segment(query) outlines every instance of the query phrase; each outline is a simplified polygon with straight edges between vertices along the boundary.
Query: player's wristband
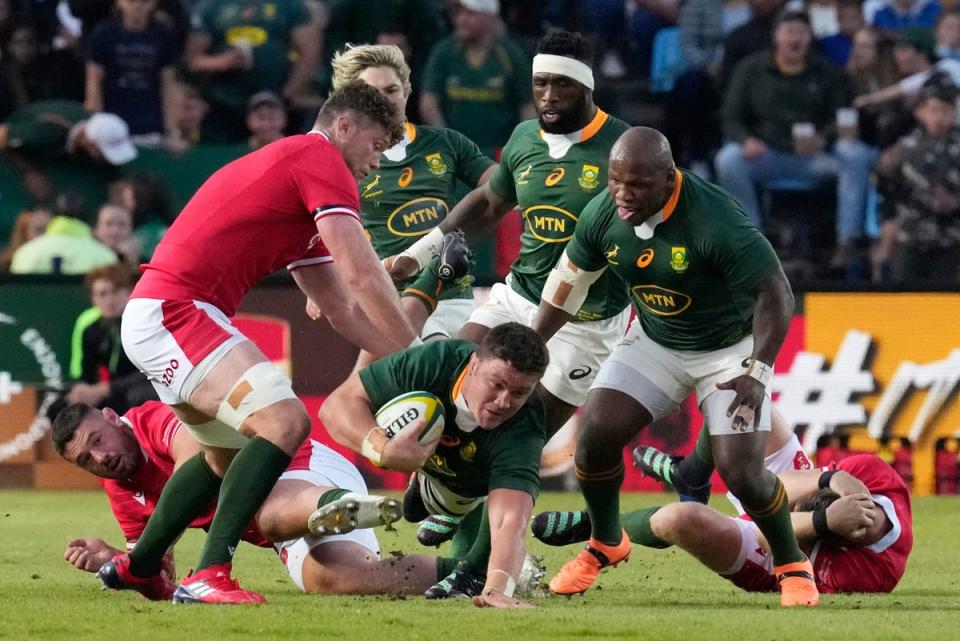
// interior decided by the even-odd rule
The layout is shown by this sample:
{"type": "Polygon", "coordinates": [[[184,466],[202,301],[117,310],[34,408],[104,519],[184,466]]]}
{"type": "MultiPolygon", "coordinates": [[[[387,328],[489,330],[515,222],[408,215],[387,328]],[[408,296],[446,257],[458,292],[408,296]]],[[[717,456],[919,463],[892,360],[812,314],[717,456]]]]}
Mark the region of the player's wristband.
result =
{"type": "Polygon", "coordinates": [[[818,481],[818,487],[821,489],[829,488],[832,477],[836,474],[838,470],[829,470],[821,474],[818,481]]]}
{"type": "Polygon", "coordinates": [[[489,571],[485,588],[499,591],[508,597],[512,597],[516,586],[516,582],[512,576],[507,572],[503,570],[496,569],[489,571]],[[495,574],[499,576],[494,577],[495,574]]]}
{"type": "Polygon", "coordinates": [[[812,514],[813,527],[818,537],[822,539],[830,537],[832,533],[828,527],[826,513],[826,508],[822,508],[814,511],[812,514]]]}
{"type": "Polygon", "coordinates": [[[374,427],[366,435],[362,443],[361,450],[361,454],[377,465],[381,465],[381,460],[384,447],[389,437],[383,429],[379,427],[374,427]]]}
{"type": "Polygon", "coordinates": [[[401,253],[400,256],[405,256],[413,259],[418,265],[418,271],[422,269],[438,252],[442,244],[444,235],[439,227],[434,227],[431,231],[401,253]]]}
{"type": "Polygon", "coordinates": [[[772,376],[773,370],[772,366],[755,359],[748,359],[749,365],[746,372],[746,375],[758,381],[765,387],[768,385],[772,376]]]}

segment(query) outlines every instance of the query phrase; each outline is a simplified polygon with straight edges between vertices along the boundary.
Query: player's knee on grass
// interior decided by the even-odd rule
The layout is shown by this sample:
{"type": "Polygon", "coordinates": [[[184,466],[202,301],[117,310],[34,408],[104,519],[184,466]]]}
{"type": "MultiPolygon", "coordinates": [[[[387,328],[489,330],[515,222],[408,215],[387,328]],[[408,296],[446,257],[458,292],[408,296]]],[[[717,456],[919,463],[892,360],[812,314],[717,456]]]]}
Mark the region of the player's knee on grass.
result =
{"type": "Polygon", "coordinates": [[[303,564],[302,577],[304,590],[309,593],[320,594],[368,594],[377,592],[373,575],[377,572],[380,561],[376,554],[359,544],[343,541],[320,545],[313,548],[303,564]]]}
{"type": "Polygon", "coordinates": [[[703,510],[708,508],[697,503],[685,502],[687,503],[673,503],[662,507],[650,517],[650,529],[659,538],[665,542],[673,544],[679,544],[690,538],[691,533],[701,532],[704,525],[703,510]]]}

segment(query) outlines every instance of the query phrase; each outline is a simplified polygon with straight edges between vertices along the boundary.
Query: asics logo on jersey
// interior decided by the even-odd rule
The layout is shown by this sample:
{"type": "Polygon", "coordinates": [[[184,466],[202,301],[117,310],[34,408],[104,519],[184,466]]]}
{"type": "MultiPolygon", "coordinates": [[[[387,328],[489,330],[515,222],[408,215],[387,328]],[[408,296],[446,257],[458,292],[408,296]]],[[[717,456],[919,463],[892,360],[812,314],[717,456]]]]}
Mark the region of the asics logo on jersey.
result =
{"type": "Polygon", "coordinates": [[[398,178],[398,187],[404,188],[408,186],[412,180],[414,173],[412,167],[406,167],[401,173],[398,178]]]}
{"type": "Polygon", "coordinates": [[[577,368],[568,373],[571,380],[578,380],[583,378],[587,376],[592,372],[592,368],[588,367],[584,367],[580,368],[577,368]]]}
{"type": "Polygon", "coordinates": [[[654,251],[652,248],[648,248],[641,253],[637,259],[636,264],[638,268],[642,269],[648,266],[652,261],[654,257],[654,251]]]}
{"type": "Polygon", "coordinates": [[[565,174],[565,169],[562,167],[558,167],[546,177],[545,182],[545,186],[549,187],[553,187],[562,180],[565,174]]]}
{"type": "Polygon", "coordinates": [[[654,285],[640,285],[631,288],[631,293],[638,304],[653,314],[660,316],[672,316],[682,313],[692,304],[692,298],[686,294],[654,285]]]}

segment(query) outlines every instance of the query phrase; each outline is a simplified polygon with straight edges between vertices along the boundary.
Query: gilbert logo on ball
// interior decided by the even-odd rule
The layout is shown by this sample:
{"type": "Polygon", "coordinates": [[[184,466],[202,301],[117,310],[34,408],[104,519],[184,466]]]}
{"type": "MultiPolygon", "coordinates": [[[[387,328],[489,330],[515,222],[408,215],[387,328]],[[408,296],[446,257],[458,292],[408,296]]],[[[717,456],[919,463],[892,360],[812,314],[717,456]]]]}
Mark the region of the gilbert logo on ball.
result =
{"type": "Polygon", "coordinates": [[[376,412],[375,419],[377,425],[384,429],[390,438],[404,430],[423,421],[417,440],[426,444],[434,442],[441,437],[445,425],[443,405],[439,398],[430,392],[422,391],[414,391],[397,396],[386,403],[376,412]]]}

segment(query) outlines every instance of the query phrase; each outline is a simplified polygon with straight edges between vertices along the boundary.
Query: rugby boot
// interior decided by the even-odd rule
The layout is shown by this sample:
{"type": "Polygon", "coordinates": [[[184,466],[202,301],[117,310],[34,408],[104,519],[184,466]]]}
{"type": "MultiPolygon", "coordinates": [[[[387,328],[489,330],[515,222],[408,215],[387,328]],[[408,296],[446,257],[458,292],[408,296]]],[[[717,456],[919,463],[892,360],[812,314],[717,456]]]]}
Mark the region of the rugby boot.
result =
{"type": "Polygon", "coordinates": [[[684,457],[676,456],[671,456],[653,447],[639,446],[633,450],[633,458],[635,466],[645,475],[665,484],[676,492],[682,502],[695,502],[708,504],[712,487],[709,482],[701,486],[689,486],[678,473],[678,466],[684,457]]]}
{"type": "Polygon", "coordinates": [[[464,597],[468,598],[479,595],[482,591],[486,581],[486,574],[475,571],[461,562],[449,575],[426,590],[424,594],[425,598],[432,600],[464,597]]]}
{"type": "Polygon", "coordinates": [[[176,589],[172,597],[173,603],[188,604],[263,604],[267,602],[264,597],[254,592],[240,588],[238,581],[230,578],[232,563],[218,565],[213,565],[194,573],[189,574],[176,589]]]}
{"type": "Polygon", "coordinates": [[[551,580],[549,586],[551,592],[561,595],[571,595],[583,593],[592,586],[602,569],[609,566],[617,567],[619,563],[626,562],[629,558],[632,547],[631,543],[626,532],[622,530],[620,543],[615,546],[608,545],[591,538],[584,550],[579,553],[575,558],[565,564],[551,580]]]}
{"type": "Polygon", "coordinates": [[[315,510],[307,519],[308,531],[314,536],[322,536],[344,534],[355,530],[390,525],[401,518],[401,508],[399,500],[376,495],[362,495],[351,492],[315,510]]]}
{"type": "Polygon", "coordinates": [[[422,545],[438,547],[443,543],[453,538],[458,529],[463,517],[454,517],[443,515],[430,515],[420,523],[417,532],[417,539],[422,545]]]}
{"type": "Polygon", "coordinates": [[[418,523],[429,517],[430,513],[426,507],[420,492],[420,486],[417,471],[411,474],[410,480],[403,496],[402,511],[403,518],[408,522],[413,523],[418,523]]]}
{"type": "Polygon", "coordinates": [[[545,511],[535,516],[532,521],[531,528],[534,537],[547,545],[556,546],[563,546],[588,541],[591,534],[591,525],[588,513],[584,511],[545,511]]]}
{"type": "Polygon", "coordinates": [[[170,600],[177,586],[163,574],[158,574],[147,577],[138,577],[132,574],[129,569],[130,559],[128,554],[125,553],[114,557],[99,568],[96,575],[101,581],[105,589],[120,590],[135,590],[149,600],[162,601],[170,600]]]}
{"type": "Polygon", "coordinates": [[[819,604],[819,594],[815,581],[813,567],[808,558],[801,562],[795,562],[775,567],[774,569],[781,594],[780,601],[782,607],[805,606],[815,606],[819,604]]]}

